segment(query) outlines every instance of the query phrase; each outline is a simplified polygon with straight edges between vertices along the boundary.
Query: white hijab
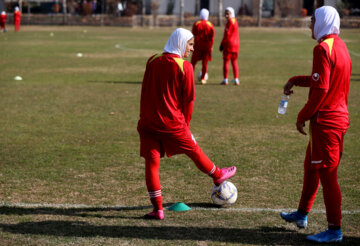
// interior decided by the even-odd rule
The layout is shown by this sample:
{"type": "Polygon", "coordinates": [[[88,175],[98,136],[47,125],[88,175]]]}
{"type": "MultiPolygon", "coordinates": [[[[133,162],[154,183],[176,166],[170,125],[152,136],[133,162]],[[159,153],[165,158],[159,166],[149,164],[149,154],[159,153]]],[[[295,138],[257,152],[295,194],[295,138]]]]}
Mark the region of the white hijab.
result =
{"type": "Polygon", "coordinates": [[[318,42],[323,36],[325,36],[331,34],[339,34],[340,32],[340,19],[339,15],[337,11],[334,7],[328,6],[324,6],[315,10],[315,19],[314,32],[314,36],[318,42]]]}
{"type": "Polygon", "coordinates": [[[1,15],[6,15],[6,13],[7,12],[3,11],[2,10],[1,15]]]}
{"type": "Polygon", "coordinates": [[[15,7],[15,11],[19,11],[19,7],[15,7]]]}
{"type": "Polygon", "coordinates": [[[179,56],[183,57],[185,54],[187,43],[192,37],[193,39],[193,35],[190,31],[183,28],[177,28],[171,35],[168,40],[165,46],[164,51],[165,52],[179,55],[179,56]]]}
{"type": "Polygon", "coordinates": [[[203,8],[202,10],[201,8],[200,15],[200,19],[203,20],[208,20],[209,15],[209,11],[207,9],[203,8]]]}
{"type": "Polygon", "coordinates": [[[230,13],[230,18],[234,18],[235,16],[235,12],[233,8],[231,7],[227,7],[225,11],[229,11],[230,13]]]}

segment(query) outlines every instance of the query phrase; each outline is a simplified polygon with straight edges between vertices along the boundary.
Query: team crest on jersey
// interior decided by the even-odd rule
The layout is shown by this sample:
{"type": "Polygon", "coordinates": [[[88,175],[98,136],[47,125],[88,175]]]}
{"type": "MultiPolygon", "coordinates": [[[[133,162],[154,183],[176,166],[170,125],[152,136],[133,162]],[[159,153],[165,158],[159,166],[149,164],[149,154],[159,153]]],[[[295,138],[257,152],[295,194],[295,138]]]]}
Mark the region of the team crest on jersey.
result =
{"type": "Polygon", "coordinates": [[[318,73],[314,73],[312,76],[312,78],[314,81],[318,81],[320,79],[320,75],[318,73]]]}

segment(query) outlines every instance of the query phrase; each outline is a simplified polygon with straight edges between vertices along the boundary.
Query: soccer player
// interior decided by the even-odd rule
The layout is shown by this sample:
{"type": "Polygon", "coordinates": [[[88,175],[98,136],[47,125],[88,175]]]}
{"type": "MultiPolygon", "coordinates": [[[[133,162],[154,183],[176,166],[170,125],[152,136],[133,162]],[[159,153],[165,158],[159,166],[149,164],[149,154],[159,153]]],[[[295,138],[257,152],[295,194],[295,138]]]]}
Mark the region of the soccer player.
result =
{"type": "Polygon", "coordinates": [[[238,71],[238,66],[237,62],[239,47],[239,40],[238,23],[235,17],[235,13],[233,7],[227,7],[225,11],[225,17],[227,20],[222,41],[221,42],[220,49],[223,53],[223,72],[224,80],[220,83],[223,85],[228,85],[229,64],[230,60],[232,65],[234,77],[232,81],[236,86],[240,84],[238,77],[239,72],[238,71]]]}
{"type": "Polygon", "coordinates": [[[208,21],[209,11],[206,9],[202,9],[200,12],[200,19],[194,23],[192,28],[192,32],[195,38],[194,51],[192,55],[191,62],[193,66],[194,72],[197,61],[202,60],[202,64],[201,79],[200,77],[201,84],[206,84],[205,76],[207,72],[208,68],[208,61],[212,61],[212,49],[214,41],[214,37],[215,33],[213,24],[208,21]]]}
{"type": "Polygon", "coordinates": [[[20,7],[15,7],[14,16],[14,22],[15,32],[16,32],[20,31],[21,15],[19,8],[20,7]]]}
{"type": "Polygon", "coordinates": [[[145,171],[146,183],[151,203],[153,204],[153,211],[145,216],[149,218],[163,220],[164,216],[162,201],[162,196],[159,175],[160,158],[166,153],[168,157],[178,154],[184,153],[193,160],[199,170],[213,178],[213,182],[217,185],[230,178],[236,173],[236,167],[225,168],[221,169],[211,162],[209,158],[205,155],[197,143],[190,130],[190,121],[192,116],[193,106],[193,102],[195,98],[195,90],[193,68],[190,63],[182,59],[182,57],[188,57],[193,49],[194,41],[193,34],[189,31],[182,28],[178,28],[173,32],[168,40],[163,53],[152,56],[148,59],[142,85],[140,105],[140,117],[137,128],[140,136],[140,155],[145,158],[145,171]]]}
{"type": "Polygon", "coordinates": [[[345,43],[339,38],[340,26],[340,20],[339,15],[335,8],[329,6],[325,6],[315,10],[311,23],[312,37],[318,42],[313,51],[313,67],[311,76],[297,76],[290,78],[284,87],[284,94],[292,94],[292,86],[310,87],[308,101],[298,114],[296,126],[300,133],[306,135],[304,128],[306,121],[310,120],[310,139],[307,149],[304,164],[304,175],[302,192],[297,211],[292,213],[281,213],[281,217],[286,221],[296,223],[298,227],[303,228],[307,227],[307,216],[312,207],[320,182],[323,188],[323,194],[328,224],[328,230],[314,235],[307,236],[308,240],[325,243],[342,241],[341,222],[341,193],[337,179],[337,172],[343,149],[344,136],[349,125],[348,108],[348,98],[352,65],[345,43]]]}
{"type": "Polygon", "coordinates": [[[7,19],[7,15],[5,11],[2,11],[0,17],[0,32],[2,29],[4,33],[5,32],[7,31],[6,26],[7,19]]]}

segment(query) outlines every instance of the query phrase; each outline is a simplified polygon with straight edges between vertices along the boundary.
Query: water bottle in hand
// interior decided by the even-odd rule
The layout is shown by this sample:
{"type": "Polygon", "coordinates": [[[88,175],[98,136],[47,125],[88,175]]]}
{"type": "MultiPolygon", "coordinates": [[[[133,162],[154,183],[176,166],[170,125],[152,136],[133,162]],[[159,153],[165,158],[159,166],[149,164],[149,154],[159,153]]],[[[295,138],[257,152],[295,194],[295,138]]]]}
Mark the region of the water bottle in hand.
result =
{"type": "Polygon", "coordinates": [[[280,104],[278,108],[278,113],[281,114],[285,114],[287,109],[289,98],[291,96],[283,94],[281,98],[280,104]]]}

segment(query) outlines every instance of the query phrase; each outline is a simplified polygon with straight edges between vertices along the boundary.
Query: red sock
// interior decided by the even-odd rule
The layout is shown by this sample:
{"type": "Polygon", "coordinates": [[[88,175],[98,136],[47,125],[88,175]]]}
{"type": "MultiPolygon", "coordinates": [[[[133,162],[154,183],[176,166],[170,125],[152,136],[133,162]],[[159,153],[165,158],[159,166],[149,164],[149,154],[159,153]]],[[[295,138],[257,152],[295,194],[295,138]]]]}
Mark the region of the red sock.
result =
{"type": "Polygon", "coordinates": [[[201,149],[202,148],[198,147],[197,150],[187,154],[194,162],[199,170],[208,175],[212,177],[217,179],[221,177],[222,173],[220,168],[215,165],[205,154],[201,149]]]}
{"type": "Polygon", "coordinates": [[[159,176],[160,156],[159,158],[145,159],[145,170],[146,184],[150,199],[152,204],[153,204],[154,210],[161,210],[163,209],[162,202],[163,201],[161,192],[161,188],[159,176]]]}

